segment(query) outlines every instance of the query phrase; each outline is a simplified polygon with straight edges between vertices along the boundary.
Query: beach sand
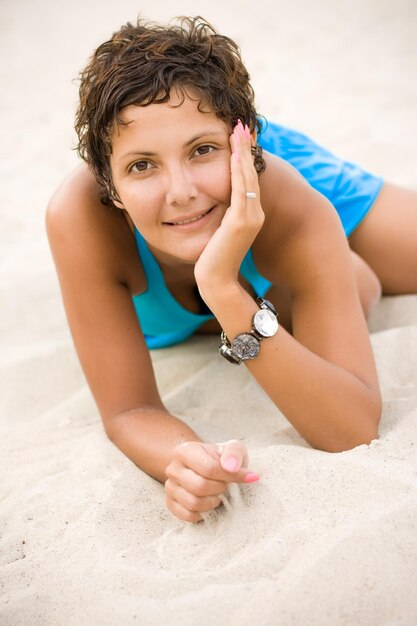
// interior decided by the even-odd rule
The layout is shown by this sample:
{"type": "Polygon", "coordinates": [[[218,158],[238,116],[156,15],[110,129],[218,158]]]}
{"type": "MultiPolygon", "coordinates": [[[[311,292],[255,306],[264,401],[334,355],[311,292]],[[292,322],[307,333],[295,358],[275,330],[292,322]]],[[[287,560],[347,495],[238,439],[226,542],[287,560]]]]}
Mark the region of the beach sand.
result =
{"type": "Polygon", "coordinates": [[[336,455],[311,449],[276,409],[244,368],[232,368],[217,355],[218,337],[193,338],[184,345],[152,353],[161,394],[168,408],[210,442],[241,438],[248,444],[251,468],[262,476],[257,484],[231,487],[227,505],[196,526],[180,522],[165,507],[163,487],[138,469],[107,439],[72,346],[44,230],[44,211],[54,187],[77,163],[72,125],[77,93],[72,81],[95,46],[140,10],[148,18],[162,21],[179,14],[201,14],[240,43],[256,89],[258,109],[267,116],[307,133],[340,154],[395,182],[417,188],[417,81],[417,4],[407,0],[293,2],[176,2],[136,3],[2,1],[0,47],[2,96],[0,100],[3,158],[0,165],[3,199],[0,211],[0,325],[2,340],[0,356],[0,466],[1,470],[0,539],[0,623],[4,626],[125,626],[242,624],[268,626],[417,625],[417,295],[383,299],[368,320],[384,401],[379,440],[336,455]]]}

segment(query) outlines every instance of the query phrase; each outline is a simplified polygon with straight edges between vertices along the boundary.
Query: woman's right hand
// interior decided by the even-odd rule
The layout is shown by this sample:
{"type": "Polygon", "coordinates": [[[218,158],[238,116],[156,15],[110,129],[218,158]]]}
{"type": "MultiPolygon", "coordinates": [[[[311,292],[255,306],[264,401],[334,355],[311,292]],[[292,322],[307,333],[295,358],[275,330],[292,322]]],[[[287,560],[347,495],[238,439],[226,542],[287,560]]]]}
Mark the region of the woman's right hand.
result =
{"type": "Polygon", "coordinates": [[[241,441],[233,440],[220,444],[212,444],[200,442],[188,442],[178,445],[174,450],[173,459],[166,469],[167,479],[165,483],[166,501],[167,507],[175,516],[184,521],[191,522],[198,522],[203,520],[202,513],[217,507],[222,503],[220,496],[227,491],[228,484],[232,482],[241,482],[248,483],[257,481],[260,477],[248,468],[248,455],[246,447],[241,441]]]}

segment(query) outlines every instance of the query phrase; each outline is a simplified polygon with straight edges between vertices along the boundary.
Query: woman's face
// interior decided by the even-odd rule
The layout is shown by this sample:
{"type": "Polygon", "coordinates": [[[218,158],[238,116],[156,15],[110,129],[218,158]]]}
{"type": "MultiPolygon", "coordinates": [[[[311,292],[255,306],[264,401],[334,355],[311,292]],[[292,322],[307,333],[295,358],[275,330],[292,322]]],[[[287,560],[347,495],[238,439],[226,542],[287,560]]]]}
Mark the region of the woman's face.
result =
{"type": "Polygon", "coordinates": [[[186,96],[182,105],[180,96],[172,94],[169,102],[141,107],[133,105],[126,107],[122,112],[122,119],[128,124],[114,128],[112,139],[112,154],[110,160],[113,182],[123,206],[160,261],[171,264],[178,263],[195,263],[219,225],[229,205],[231,192],[230,173],[230,150],[229,137],[232,129],[212,112],[202,112],[198,110],[198,101],[186,96]]]}

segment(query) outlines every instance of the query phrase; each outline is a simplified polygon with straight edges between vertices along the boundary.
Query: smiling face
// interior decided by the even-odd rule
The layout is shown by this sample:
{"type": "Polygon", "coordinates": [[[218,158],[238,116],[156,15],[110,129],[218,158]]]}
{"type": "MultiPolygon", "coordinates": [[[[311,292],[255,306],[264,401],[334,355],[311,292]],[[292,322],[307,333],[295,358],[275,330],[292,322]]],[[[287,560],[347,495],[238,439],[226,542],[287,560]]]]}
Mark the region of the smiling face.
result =
{"type": "Polygon", "coordinates": [[[122,118],[127,125],[115,126],[112,138],[112,152],[110,163],[114,185],[123,206],[159,260],[168,264],[196,262],[211,237],[217,229],[230,203],[231,186],[230,179],[230,150],[229,137],[232,129],[212,112],[198,111],[198,100],[186,96],[181,105],[182,97],[172,94],[169,102],[141,107],[133,105],[126,107],[122,112],[122,118]]]}

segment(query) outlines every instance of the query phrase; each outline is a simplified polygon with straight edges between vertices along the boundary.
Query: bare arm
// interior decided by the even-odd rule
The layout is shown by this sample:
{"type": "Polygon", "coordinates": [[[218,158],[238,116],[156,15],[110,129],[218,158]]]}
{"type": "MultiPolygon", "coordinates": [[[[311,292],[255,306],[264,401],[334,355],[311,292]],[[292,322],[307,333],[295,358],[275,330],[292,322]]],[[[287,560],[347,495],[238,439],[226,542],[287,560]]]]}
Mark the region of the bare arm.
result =
{"type": "Polygon", "coordinates": [[[198,442],[202,441],[195,432],[180,420],[162,408],[142,406],[119,414],[112,419],[110,424],[106,431],[111,441],[132,461],[145,472],[163,484],[165,484],[167,477],[166,471],[174,456],[174,450],[183,442],[198,442]]]}
{"type": "Polygon", "coordinates": [[[226,491],[229,482],[252,482],[260,478],[246,467],[248,460],[246,448],[241,441],[226,442],[220,450],[215,444],[203,443],[197,434],[165,408],[158,392],[150,356],[132,304],[129,282],[134,283],[135,294],[146,286],[141,276],[132,277],[131,268],[140,268],[140,263],[133,237],[121,213],[108,210],[100,204],[96,183],[88,172],[81,168],[60,187],[50,204],[47,214],[47,230],[60,282],[65,308],[78,356],[102,417],[107,435],[129,459],[149,475],[164,484],[167,508],[179,519],[190,522],[197,522],[203,519],[201,514],[221,505],[220,495],[226,491]],[[238,467],[229,468],[226,461],[231,454],[239,460],[238,467]]]}
{"type": "MultiPolygon", "coordinates": [[[[266,392],[303,437],[313,446],[328,451],[341,451],[372,440],[376,436],[381,410],[381,401],[373,357],[367,330],[354,280],[347,242],[335,211],[322,196],[314,191],[291,170],[275,172],[269,164],[263,180],[262,200],[269,209],[253,248],[257,265],[270,280],[288,287],[292,295],[293,337],[281,327],[275,336],[263,341],[260,354],[255,360],[246,362],[248,368],[266,392]],[[283,197],[277,207],[273,194],[283,197]]],[[[243,153],[237,165],[232,159],[232,177],[234,194],[229,214],[202,254],[196,267],[196,274],[201,294],[231,340],[239,333],[250,331],[252,315],[258,310],[256,303],[241,287],[232,271],[239,264],[232,258],[234,245],[239,259],[238,240],[245,241],[256,228],[256,216],[260,208],[244,197],[245,190],[256,190],[259,194],[258,181],[248,151],[247,158],[243,153]]]]}
{"type": "Polygon", "coordinates": [[[58,274],[66,312],[76,349],[84,372],[101,414],[107,435],[138,467],[162,483],[166,480],[165,470],[172,458],[175,447],[183,441],[202,441],[189,427],[167,411],[158,393],[151,361],[134,309],[126,282],[127,270],[122,263],[140,264],[140,262],[121,213],[109,210],[100,204],[95,183],[90,174],[79,169],[60,188],[50,203],[46,218],[48,235],[58,274]]]}
{"type": "MultiPolygon", "coordinates": [[[[381,409],[381,402],[376,383],[368,384],[369,377],[362,379],[343,365],[343,358],[338,358],[330,340],[328,345],[323,345],[314,351],[306,346],[318,342],[317,334],[312,342],[305,341],[303,346],[295,330],[293,337],[281,327],[275,337],[266,340],[262,343],[261,354],[253,361],[246,362],[248,368],[269,396],[302,436],[314,447],[331,452],[342,451],[370,441],[377,436],[377,430],[381,409]]],[[[241,332],[249,331],[251,319],[258,308],[251,297],[243,290],[238,288],[234,291],[228,288],[226,301],[217,296],[207,300],[228,336],[232,338],[241,332]]],[[[307,296],[305,301],[294,299],[294,314],[298,324],[306,321],[312,334],[315,330],[314,301],[309,303],[307,296]]]]}

